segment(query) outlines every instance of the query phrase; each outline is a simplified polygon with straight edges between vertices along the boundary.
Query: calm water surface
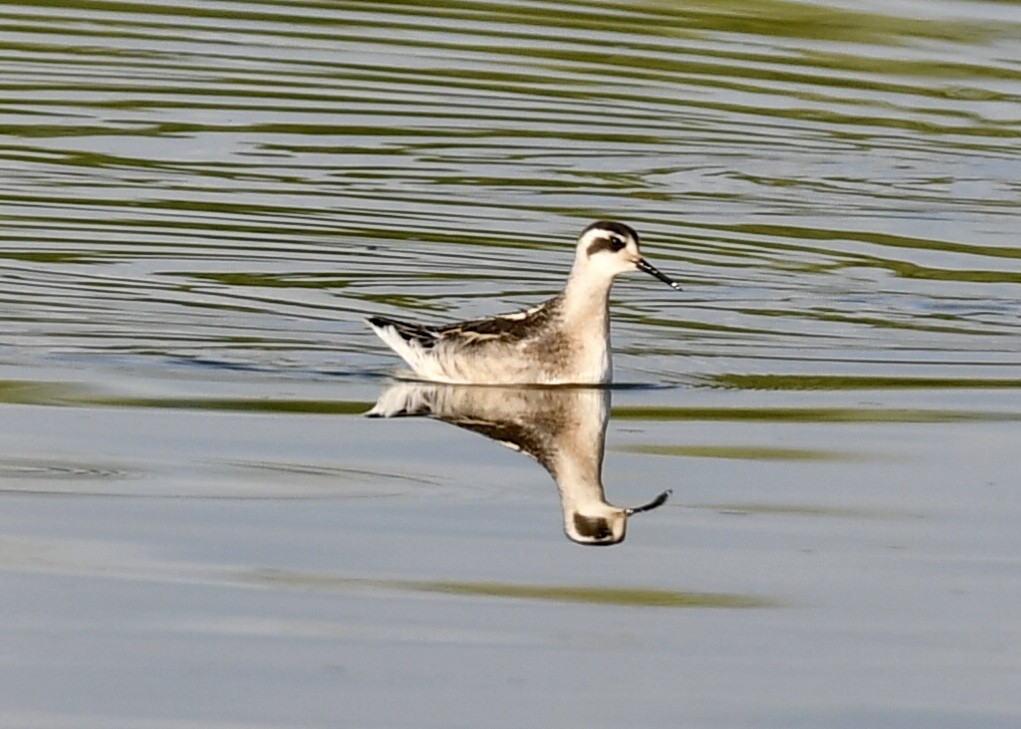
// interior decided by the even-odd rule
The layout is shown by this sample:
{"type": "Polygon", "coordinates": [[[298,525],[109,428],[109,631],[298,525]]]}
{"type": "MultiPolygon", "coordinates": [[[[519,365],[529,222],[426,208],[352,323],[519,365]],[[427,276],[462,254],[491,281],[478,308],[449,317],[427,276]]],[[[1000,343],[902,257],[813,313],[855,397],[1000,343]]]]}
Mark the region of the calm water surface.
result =
{"type": "Polygon", "coordinates": [[[1017,2],[483,2],[109,2],[0,5],[0,726],[19,727],[409,727],[1018,727],[1021,718],[1021,254],[1016,225],[1021,183],[1021,14],[1017,2]],[[536,462],[469,431],[430,418],[364,419],[398,362],[361,322],[368,313],[445,322],[519,308],[560,289],[578,231],[597,218],[622,218],[643,233],[647,258],[685,287],[682,295],[645,276],[622,277],[614,291],[615,388],[602,473],[608,502],[637,505],[672,487],[668,505],[633,518],[622,546],[591,550],[565,540],[556,486],[536,462]]]}

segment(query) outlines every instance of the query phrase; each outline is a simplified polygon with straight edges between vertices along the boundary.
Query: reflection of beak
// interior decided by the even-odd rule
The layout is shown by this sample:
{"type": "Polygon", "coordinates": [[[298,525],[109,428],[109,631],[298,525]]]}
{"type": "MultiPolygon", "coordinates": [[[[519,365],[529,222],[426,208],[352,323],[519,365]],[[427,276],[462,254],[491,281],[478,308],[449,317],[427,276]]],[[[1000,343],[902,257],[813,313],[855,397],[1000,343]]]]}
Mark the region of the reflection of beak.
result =
{"type": "Polygon", "coordinates": [[[632,508],[625,509],[625,513],[628,517],[633,514],[652,510],[664,504],[672,493],[672,489],[668,489],[655,498],[654,500],[644,505],[632,508]]]}
{"type": "Polygon", "coordinates": [[[635,262],[638,269],[651,275],[666,283],[676,290],[682,290],[678,284],[661,272],[651,264],[647,262],[644,258],[640,258],[635,262]]]}

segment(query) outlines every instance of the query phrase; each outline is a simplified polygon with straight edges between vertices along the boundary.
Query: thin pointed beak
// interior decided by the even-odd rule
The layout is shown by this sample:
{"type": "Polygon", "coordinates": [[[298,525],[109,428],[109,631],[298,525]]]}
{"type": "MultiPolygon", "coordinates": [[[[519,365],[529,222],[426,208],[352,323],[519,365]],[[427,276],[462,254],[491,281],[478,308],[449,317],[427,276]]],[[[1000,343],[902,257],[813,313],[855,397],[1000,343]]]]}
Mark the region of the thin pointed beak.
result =
{"type": "Polygon", "coordinates": [[[647,504],[637,507],[625,509],[625,513],[628,517],[633,514],[652,510],[664,504],[672,493],[672,489],[668,489],[655,498],[655,499],[647,504]]]}
{"type": "Polygon", "coordinates": [[[647,262],[644,258],[639,258],[636,263],[638,269],[651,275],[666,283],[676,290],[682,290],[678,284],[661,272],[651,264],[647,262]]]}

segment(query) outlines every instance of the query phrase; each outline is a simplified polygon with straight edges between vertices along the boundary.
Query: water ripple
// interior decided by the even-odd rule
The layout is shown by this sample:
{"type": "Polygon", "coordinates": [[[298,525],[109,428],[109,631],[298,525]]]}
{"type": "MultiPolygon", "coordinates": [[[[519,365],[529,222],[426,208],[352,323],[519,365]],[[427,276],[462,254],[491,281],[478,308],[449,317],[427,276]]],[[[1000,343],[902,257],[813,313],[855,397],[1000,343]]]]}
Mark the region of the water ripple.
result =
{"type": "Polygon", "coordinates": [[[570,261],[572,236],[592,218],[624,217],[644,231],[650,257],[685,283],[689,296],[673,299],[635,279],[619,284],[616,334],[622,370],[671,381],[694,371],[714,375],[789,368],[792,358],[805,370],[871,378],[964,361],[1002,379],[1018,362],[1020,251],[1014,237],[1021,72],[1013,62],[1021,25],[1002,5],[945,3],[864,11],[825,4],[733,1],[702,8],[657,5],[462,3],[456,10],[410,3],[240,3],[203,6],[96,1],[65,9],[10,5],[0,9],[4,99],[0,104],[0,204],[6,232],[0,255],[5,321],[0,360],[25,362],[53,352],[225,359],[258,369],[332,354],[338,367],[355,371],[381,350],[357,320],[370,311],[447,320],[478,316],[535,302],[558,288],[570,261]]]}

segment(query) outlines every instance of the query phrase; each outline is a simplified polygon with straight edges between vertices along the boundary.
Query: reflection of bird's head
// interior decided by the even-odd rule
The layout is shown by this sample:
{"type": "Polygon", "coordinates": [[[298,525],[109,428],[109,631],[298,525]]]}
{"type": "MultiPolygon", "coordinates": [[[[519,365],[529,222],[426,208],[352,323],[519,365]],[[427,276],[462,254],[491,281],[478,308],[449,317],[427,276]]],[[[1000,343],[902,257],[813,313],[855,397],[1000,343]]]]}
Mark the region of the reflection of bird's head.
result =
{"type": "Polygon", "coordinates": [[[657,508],[666,502],[672,491],[667,490],[645,505],[629,508],[619,508],[606,503],[590,503],[583,508],[564,512],[564,529],[567,537],[578,544],[593,546],[606,546],[618,544],[625,539],[628,516],[657,508]]]}
{"type": "Polygon", "coordinates": [[[576,511],[565,514],[565,533],[568,538],[579,544],[593,546],[605,546],[617,544],[623,541],[626,535],[627,515],[626,510],[603,504],[601,505],[592,505],[585,511],[576,511]]]}

